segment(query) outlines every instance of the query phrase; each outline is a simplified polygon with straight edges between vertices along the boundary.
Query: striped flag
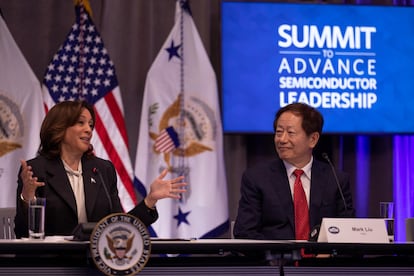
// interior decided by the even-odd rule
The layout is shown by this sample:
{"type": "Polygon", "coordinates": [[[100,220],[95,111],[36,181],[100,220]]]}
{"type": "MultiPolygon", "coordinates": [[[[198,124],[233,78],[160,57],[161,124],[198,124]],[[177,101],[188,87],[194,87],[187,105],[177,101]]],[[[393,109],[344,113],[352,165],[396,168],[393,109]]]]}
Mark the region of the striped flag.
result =
{"type": "Polygon", "coordinates": [[[1,15],[0,16],[0,190],[0,207],[15,207],[16,203],[16,199],[17,177],[21,159],[30,159],[36,156],[36,153],[40,144],[40,128],[44,115],[44,110],[42,102],[41,85],[17,45],[7,27],[1,15]]]}
{"type": "Polygon", "coordinates": [[[184,174],[188,187],[180,200],[164,199],[158,202],[159,219],[152,225],[153,235],[163,238],[206,238],[217,237],[227,231],[229,226],[228,219],[227,187],[223,154],[222,130],[216,77],[194,23],[187,1],[177,1],[175,23],[173,28],[148,72],[146,81],[135,165],[135,176],[145,183],[147,191],[150,184],[165,167],[169,169],[169,178],[184,174]],[[178,143],[171,142],[172,136],[167,129],[174,129],[177,134],[178,143]],[[158,146],[162,140],[164,147],[158,146]]]}
{"type": "Polygon", "coordinates": [[[159,152],[164,153],[168,153],[170,152],[179,146],[178,134],[177,133],[172,126],[171,126],[161,131],[160,135],[156,138],[154,146],[156,151],[159,152]]]}
{"type": "Polygon", "coordinates": [[[137,201],[132,181],[133,177],[132,163],[129,156],[127,135],[124,118],[123,105],[114,66],[103,43],[102,39],[87,10],[89,6],[87,1],[81,1],[75,6],[76,16],[76,21],[73,25],[63,44],[53,58],[47,69],[44,77],[43,86],[45,104],[48,110],[56,103],[67,100],[74,100],[81,99],[87,101],[94,106],[96,114],[95,131],[92,141],[96,155],[102,158],[111,160],[117,172],[119,197],[124,210],[128,211],[136,205],[137,201]]]}

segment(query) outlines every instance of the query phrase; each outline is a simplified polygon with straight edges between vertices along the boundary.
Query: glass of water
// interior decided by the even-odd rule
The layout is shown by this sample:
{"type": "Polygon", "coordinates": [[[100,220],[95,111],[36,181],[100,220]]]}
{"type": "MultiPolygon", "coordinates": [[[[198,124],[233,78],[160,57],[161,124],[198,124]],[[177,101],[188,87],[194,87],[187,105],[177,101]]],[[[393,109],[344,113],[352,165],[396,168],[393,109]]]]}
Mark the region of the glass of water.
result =
{"type": "Polygon", "coordinates": [[[35,198],[29,201],[28,216],[28,217],[29,239],[44,239],[45,235],[45,229],[44,231],[45,223],[45,215],[46,199],[44,198],[35,198]]]}
{"type": "Polygon", "coordinates": [[[388,235],[390,242],[394,242],[394,202],[380,202],[380,218],[384,218],[387,230],[388,235]]]}

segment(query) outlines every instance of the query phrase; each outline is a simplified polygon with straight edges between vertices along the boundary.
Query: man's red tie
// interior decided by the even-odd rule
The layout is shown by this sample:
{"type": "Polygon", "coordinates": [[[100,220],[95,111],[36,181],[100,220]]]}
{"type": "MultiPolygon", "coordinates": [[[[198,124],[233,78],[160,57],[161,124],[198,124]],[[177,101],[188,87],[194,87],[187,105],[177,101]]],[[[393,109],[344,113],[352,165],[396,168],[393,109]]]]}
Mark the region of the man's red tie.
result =
{"type": "Polygon", "coordinates": [[[296,178],[294,185],[294,201],[295,223],[295,236],[296,240],[308,240],[309,232],[310,231],[309,216],[308,206],[306,196],[302,185],[301,176],[304,172],[303,170],[297,169],[293,172],[296,178]]]}

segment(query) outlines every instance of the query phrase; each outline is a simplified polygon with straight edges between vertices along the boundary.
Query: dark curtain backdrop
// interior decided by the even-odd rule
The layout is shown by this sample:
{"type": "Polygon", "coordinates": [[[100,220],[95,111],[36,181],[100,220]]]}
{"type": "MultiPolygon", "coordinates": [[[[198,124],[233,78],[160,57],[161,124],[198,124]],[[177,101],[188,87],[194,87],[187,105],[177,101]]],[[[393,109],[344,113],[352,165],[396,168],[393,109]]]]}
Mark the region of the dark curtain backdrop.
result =
{"type": "MultiPolygon", "coordinates": [[[[93,17],[116,68],[123,99],[129,142],[131,159],[134,163],[138,135],[140,116],[146,73],[171,29],[174,21],[175,0],[91,0],[93,17]]],[[[374,217],[379,215],[379,201],[390,201],[394,200],[393,173],[394,136],[388,135],[362,136],[358,135],[324,135],[315,153],[327,152],[335,165],[350,173],[358,217],[374,217]],[[358,174],[358,168],[366,170],[366,174],[358,174]]],[[[74,21],[73,0],[0,0],[0,7],[4,18],[14,38],[36,75],[41,82],[46,67],[64,39],[74,21]]],[[[273,134],[224,134],[224,145],[229,197],[229,211],[231,221],[236,217],[241,175],[246,167],[270,158],[274,158],[273,134]]],[[[194,20],[217,75],[220,88],[220,0],[191,0],[191,4],[194,20]]],[[[343,0],[341,1],[272,1],[276,2],[300,2],[313,3],[397,5],[410,5],[410,1],[359,1],[343,0]]]]}

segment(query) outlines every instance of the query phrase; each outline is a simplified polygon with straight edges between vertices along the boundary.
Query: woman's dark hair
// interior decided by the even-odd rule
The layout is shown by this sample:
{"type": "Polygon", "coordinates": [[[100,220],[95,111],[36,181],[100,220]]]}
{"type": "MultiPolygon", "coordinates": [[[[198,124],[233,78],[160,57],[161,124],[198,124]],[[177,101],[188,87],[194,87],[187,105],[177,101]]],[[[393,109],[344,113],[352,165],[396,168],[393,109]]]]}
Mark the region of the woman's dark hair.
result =
{"type": "Polygon", "coordinates": [[[280,116],[284,113],[289,111],[301,117],[302,117],[302,127],[308,136],[313,133],[318,132],[321,136],[323,127],[324,121],[322,114],[316,109],[306,104],[302,103],[293,103],[283,107],[276,113],[273,125],[274,127],[274,131],[276,131],[277,122],[280,116]]]}
{"type": "MultiPolygon", "coordinates": [[[[62,140],[63,141],[66,129],[76,124],[83,110],[86,109],[90,112],[93,122],[92,130],[95,125],[95,113],[93,107],[85,101],[65,101],[55,104],[47,113],[41,125],[40,135],[41,145],[38,154],[49,158],[56,158],[60,156],[62,140]]],[[[93,155],[93,147],[91,146],[88,151],[83,154],[85,155],[93,155]]]]}

